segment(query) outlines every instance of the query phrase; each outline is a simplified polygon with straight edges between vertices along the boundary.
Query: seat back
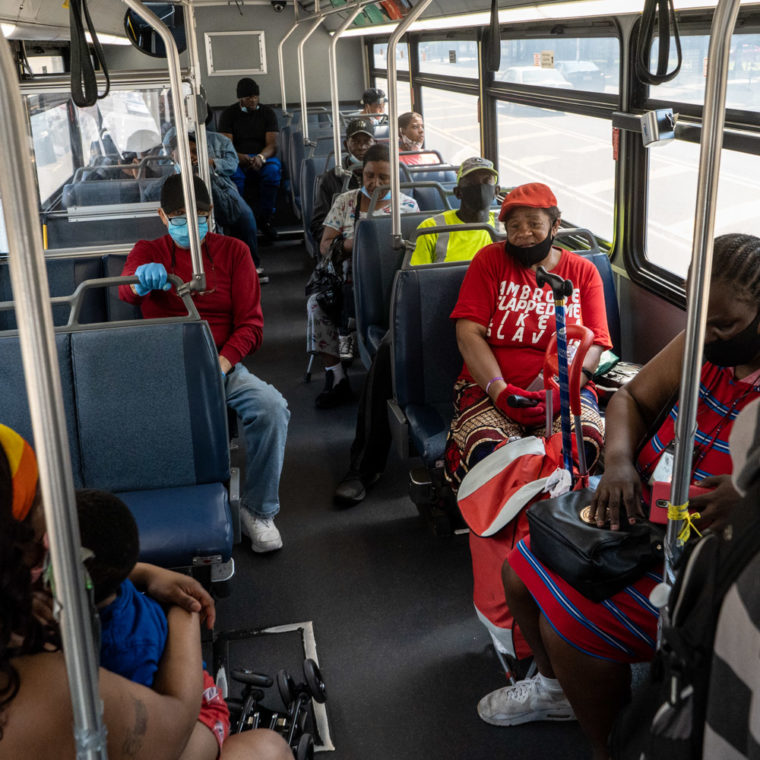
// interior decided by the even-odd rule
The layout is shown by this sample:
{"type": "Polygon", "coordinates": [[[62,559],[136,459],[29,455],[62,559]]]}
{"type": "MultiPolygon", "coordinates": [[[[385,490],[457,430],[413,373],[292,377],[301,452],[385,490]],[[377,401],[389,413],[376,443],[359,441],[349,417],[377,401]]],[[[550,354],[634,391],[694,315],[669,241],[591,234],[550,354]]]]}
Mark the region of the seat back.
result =
{"type": "Polygon", "coordinates": [[[83,481],[87,486],[114,491],[127,491],[178,487],[229,480],[229,461],[226,406],[215,346],[208,325],[203,322],[177,322],[162,324],[146,322],[142,324],[76,331],[71,334],[71,367],[75,380],[77,425],[83,481]]]}
{"type": "Polygon", "coordinates": [[[398,271],[395,277],[391,310],[391,324],[393,347],[393,365],[394,397],[402,409],[411,404],[441,407],[451,405],[453,385],[462,367],[462,359],[457,346],[454,322],[448,318],[455,305],[469,262],[456,262],[451,264],[425,265],[398,271]]]}
{"type": "MultiPolygon", "coordinates": [[[[118,286],[113,286],[105,289],[106,318],[109,322],[140,319],[142,315],[140,307],[135,304],[131,304],[121,300],[118,294],[118,286]]],[[[121,275],[127,258],[127,254],[108,254],[103,257],[103,271],[105,277],[115,277],[121,275]]]]}
{"type": "Polygon", "coordinates": [[[315,203],[315,186],[317,176],[322,173],[325,161],[323,156],[304,159],[301,166],[300,189],[304,242],[310,256],[315,257],[318,241],[314,240],[310,229],[315,203]]]}
{"type": "MultiPolygon", "coordinates": [[[[46,259],[46,266],[50,297],[67,296],[73,293],[78,285],[85,280],[102,277],[102,262],[100,257],[80,257],[82,258],[46,259]]],[[[84,295],[79,320],[81,324],[102,322],[106,320],[105,292],[101,289],[88,290],[84,295]]],[[[0,301],[13,301],[8,260],[0,260],[0,301]]],[[[66,325],[69,315],[69,307],[64,304],[55,304],[53,308],[54,325],[66,325]]],[[[0,314],[0,330],[14,330],[17,326],[14,311],[2,310],[0,314]]]]}
{"type": "Polygon", "coordinates": [[[62,204],[63,208],[130,203],[137,203],[141,201],[140,186],[136,179],[102,179],[76,182],[63,185],[62,204]]]}
{"type": "MultiPolygon", "coordinates": [[[[368,365],[374,352],[370,346],[369,333],[371,328],[378,333],[385,333],[389,324],[389,312],[394,274],[400,268],[404,253],[403,249],[393,250],[391,237],[392,221],[389,215],[360,220],[355,233],[353,252],[353,277],[357,333],[362,360],[368,365]]],[[[401,215],[401,234],[406,239],[429,214],[424,213],[401,215]]]]}
{"type": "MultiPolygon", "coordinates": [[[[0,416],[0,422],[14,429],[34,447],[34,441],[21,356],[20,341],[16,334],[0,334],[0,416]]],[[[71,362],[70,341],[70,333],[57,333],[55,338],[62,388],[63,402],[73,474],[74,486],[80,488],[84,486],[76,420],[74,380],[71,362]]]]}

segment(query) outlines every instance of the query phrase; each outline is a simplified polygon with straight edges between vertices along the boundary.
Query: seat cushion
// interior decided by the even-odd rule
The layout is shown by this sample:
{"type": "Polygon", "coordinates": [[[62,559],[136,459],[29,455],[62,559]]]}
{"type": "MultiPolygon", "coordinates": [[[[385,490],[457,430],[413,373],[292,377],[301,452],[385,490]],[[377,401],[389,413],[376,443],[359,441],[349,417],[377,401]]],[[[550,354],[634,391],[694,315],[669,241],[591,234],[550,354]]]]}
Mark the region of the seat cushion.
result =
{"type": "Polygon", "coordinates": [[[191,567],[194,558],[218,555],[226,562],[231,557],[233,542],[233,531],[227,490],[221,482],[202,485],[150,490],[121,492],[117,494],[129,507],[137,522],[140,540],[140,560],[166,567],[191,567]]]}
{"type": "Polygon", "coordinates": [[[410,436],[417,452],[427,467],[433,467],[437,461],[442,459],[444,454],[446,439],[453,411],[452,405],[435,405],[426,406],[410,404],[405,410],[408,422],[410,436]]]}

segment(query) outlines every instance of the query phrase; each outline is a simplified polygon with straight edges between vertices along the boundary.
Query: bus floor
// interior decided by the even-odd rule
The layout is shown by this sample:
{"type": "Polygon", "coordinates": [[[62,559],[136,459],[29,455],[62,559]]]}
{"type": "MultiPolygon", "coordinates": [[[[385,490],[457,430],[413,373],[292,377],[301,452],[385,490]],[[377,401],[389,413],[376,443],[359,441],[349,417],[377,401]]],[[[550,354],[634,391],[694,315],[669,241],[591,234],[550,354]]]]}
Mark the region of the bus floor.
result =
{"type": "MultiPolygon", "coordinates": [[[[251,371],[276,386],[287,399],[292,413],[280,492],[281,512],[277,521],[285,542],[282,551],[254,556],[246,539],[234,549],[237,572],[230,597],[218,602],[218,631],[258,629],[312,620],[320,666],[328,688],[327,715],[335,751],[321,756],[338,760],[381,760],[444,759],[491,760],[496,757],[571,760],[589,755],[576,723],[537,723],[509,729],[490,726],[478,719],[475,705],[484,694],[506,684],[486,632],[476,620],[471,601],[471,565],[466,534],[442,539],[431,534],[406,494],[407,466],[392,452],[385,474],[360,506],[338,511],[331,502],[335,486],[346,469],[355,420],[356,405],[328,411],[314,409],[314,398],[323,385],[317,365],[311,384],[304,383],[305,283],[312,265],[301,245],[279,243],[263,250],[263,263],[272,280],[262,293],[265,322],[263,347],[245,362],[251,371]]],[[[232,667],[246,666],[274,672],[281,663],[229,662],[232,667]]],[[[364,376],[358,359],[349,373],[356,393],[364,376]]]]}

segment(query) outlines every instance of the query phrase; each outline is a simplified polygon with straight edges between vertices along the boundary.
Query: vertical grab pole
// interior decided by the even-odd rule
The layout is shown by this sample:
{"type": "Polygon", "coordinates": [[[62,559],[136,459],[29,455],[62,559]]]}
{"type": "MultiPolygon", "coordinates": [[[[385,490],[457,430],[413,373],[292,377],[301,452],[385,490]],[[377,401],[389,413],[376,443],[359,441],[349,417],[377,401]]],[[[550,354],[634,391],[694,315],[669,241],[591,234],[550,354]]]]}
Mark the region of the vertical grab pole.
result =
{"type": "MultiPolygon", "coordinates": [[[[712,266],[714,224],[725,116],[725,101],[731,38],[739,8],[739,0],[719,0],[713,18],[708,55],[708,65],[703,114],[696,207],[690,278],[691,295],[688,305],[683,367],[679,397],[679,411],[675,429],[676,447],[670,502],[674,505],[687,505],[690,486],[692,455],[695,434],[700,372],[712,266]]],[[[672,584],[675,578],[674,567],[683,551],[677,537],[684,526],[684,519],[668,520],[665,548],[665,582],[672,584]]]]}
{"type": "Polygon", "coordinates": [[[194,10],[189,0],[183,0],[182,5],[184,12],[187,47],[193,91],[196,122],[196,148],[198,159],[199,175],[211,193],[211,179],[205,121],[201,120],[197,112],[197,99],[200,94],[201,84],[199,55],[198,51],[194,10]]]}
{"type": "Polygon", "coordinates": [[[66,422],[39,221],[36,186],[31,167],[33,163],[22,108],[22,98],[8,44],[4,39],[0,44],[0,95],[5,106],[0,114],[0,142],[5,148],[6,158],[0,181],[9,249],[9,266],[18,324],[22,358],[32,423],[46,523],[50,541],[50,553],[55,580],[55,593],[61,608],[60,626],[72,707],[77,760],[107,760],[106,735],[98,686],[98,667],[80,550],[80,540],[66,422]]]}
{"type": "Polygon", "coordinates": [[[387,67],[389,110],[389,127],[390,147],[392,234],[392,244],[394,249],[400,249],[403,244],[401,235],[400,202],[399,138],[398,131],[398,107],[396,95],[397,87],[396,48],[399,41],[409,27],[424,11],[432,0],[420,0],[417,4],[398,25],[389,39],[387,54],[387,67]]]}
{"type": "Polygon", "coordinates": [[[362,9],[361,5],[356,6],[334,34],[330,42],[328,54],[332,111],[335,166],[336,173],[340,176],[342,164],[341,128],[340,120],[337,63],[337,44],[343,34],[353,22],[362,9]]]}
{"type": "MultiPolygon", "coordinates": [[[[283,114],[287,114],[287,106],[285,85],[284,62],[283,50],[285,41],[291,36],[298,26],[298,20],[296,20],[290,29],[282,38],[278,44],[278,50],[277,48],[279,70],[280,80],[281,98],[283,114]]],[[[297,1],[295,5],[297,6],[297,1]]]]}
{"type": "MultiPolygon", "coordinates": [[[[304,46],[310,37],[323,22],[326,16],[322,16],[315,19],[302,39],[298,42],[297,57],[300,92],[301,112],[301,119],[303,139],[304,146],[309,143],[309,127],[307,111],[307,104],[306,83],[304,57],[304,46]]],[[[293,167],[294,172],[298,170],[298,167],[293,167]]]]}
{"type": "Polygon", "coordinates": [[[124,0],[125,4],[139,15],[157,31],[165,45],[171,88],[172,101],[177,125],[177,146],[179,153],[182,183],[190,240],[190,250],[193,266],[193,275],[189,286],[195,290],[205,290],[206,280],[203,268],[201,245],[198,229],[197,211],[193,180],[193,173],[188,140],[184,119],[181,70],[177,45],[171,33],[155,13],[147,8],[140,0],[124,0]]]}

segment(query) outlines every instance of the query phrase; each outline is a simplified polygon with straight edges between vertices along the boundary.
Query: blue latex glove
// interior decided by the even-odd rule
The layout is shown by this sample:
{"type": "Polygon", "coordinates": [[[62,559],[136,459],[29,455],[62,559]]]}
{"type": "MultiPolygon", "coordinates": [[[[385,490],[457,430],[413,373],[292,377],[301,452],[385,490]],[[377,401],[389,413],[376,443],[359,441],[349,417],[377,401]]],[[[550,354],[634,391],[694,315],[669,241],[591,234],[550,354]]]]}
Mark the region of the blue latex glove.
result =
{"type": "Polygon", "coordinates": [[[170,290],[172,286],[168,279],[167,271],[162,264],[156,262],[140,265],[135,271],[135,275],[139,278],[140,282],[135,287],[136,292],[139,296],[143,296],[152,290],[161,290],[166,291],[170,290]]]}

